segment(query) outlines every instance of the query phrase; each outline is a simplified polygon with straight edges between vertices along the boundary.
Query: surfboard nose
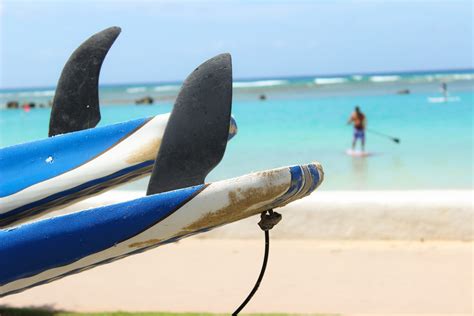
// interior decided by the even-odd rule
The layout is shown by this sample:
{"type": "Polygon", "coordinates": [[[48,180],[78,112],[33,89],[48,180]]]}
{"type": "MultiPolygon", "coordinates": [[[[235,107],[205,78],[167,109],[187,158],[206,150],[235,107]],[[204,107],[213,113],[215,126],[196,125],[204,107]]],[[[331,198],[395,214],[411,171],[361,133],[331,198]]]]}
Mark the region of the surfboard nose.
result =
{"type": "Polygon", "coordinates": [[[324,175],[322,167],[317,161],[309,164],[292,166],[280,169],[278,170],[286,170],[290,176],[287,183],[288,187],[287,191],[275,200],[268,208],[275,208],[284,206],[291,202],[302,198],[312,193],[322,182],[324,178],[324,175]]]}

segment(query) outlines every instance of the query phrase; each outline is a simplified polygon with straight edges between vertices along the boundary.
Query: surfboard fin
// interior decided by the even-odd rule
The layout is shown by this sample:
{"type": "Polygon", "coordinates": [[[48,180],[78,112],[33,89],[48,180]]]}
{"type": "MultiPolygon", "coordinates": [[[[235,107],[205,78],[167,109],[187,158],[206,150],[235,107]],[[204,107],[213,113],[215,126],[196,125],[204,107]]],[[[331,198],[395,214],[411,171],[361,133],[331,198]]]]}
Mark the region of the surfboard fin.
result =
{"type": "Polygon", "coordinates": [[[110,27],[92,36],[80,45],[73,53],[63,68],[54,97],[50,119],[49,130],[49,137],[59,134],[72,132],[95,127],[101,119],[99,105],[98,86],[99,76],[101,67],[107,53],[122,30],[118,27],[110,27]]]}
{"type": "Polygon", "coordinates": [[[232,67],[230,54],[222,54],[210,59],[199,66],[185,80],[176,100],[164,133],[161,145],[156,158],[146,195],[150,195],[204,183],[205,177],[220,161],[223,157],[228,139],[232,99],[232,67]]]}

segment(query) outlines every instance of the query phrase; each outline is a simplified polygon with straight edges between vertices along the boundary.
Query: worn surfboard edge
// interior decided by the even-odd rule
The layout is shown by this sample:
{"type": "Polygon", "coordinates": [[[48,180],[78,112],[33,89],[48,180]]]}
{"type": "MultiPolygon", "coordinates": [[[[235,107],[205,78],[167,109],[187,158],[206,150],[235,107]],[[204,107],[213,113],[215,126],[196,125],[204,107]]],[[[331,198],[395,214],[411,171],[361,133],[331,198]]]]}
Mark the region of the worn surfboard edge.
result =
{"type": "Polygon", "coordinates": [[[0,230],[0,297],[12,294],[42,284],[141,252],[257,214],[267,209],[280,207],[309,194],[319,186],[323,179],[323,173],[319,163],[297,166],[280,168],[247,175],[236,178],[158,194],[108,206],[86,210],[29,223],[5,230],[0,230]]]}
{"type": "MultiPolygon", "coordinates": [[[[4,227],[15,223],[39,216],[45,211],[51,211],[55,208],[107,190],[150,173],[169,114],[164,114],[150,118],[135,120],[56,136],[51,138],[0,149],[0,172],[5,180],[0,183],[0,227],[4,227]],[[81,151],[82,157],[75,157],[77,151],[81,151]],[[82,141],[82,147],[77,145],[77,141],[82,141]],[[90,144],[95,141],[99,144],[90,144]]],[[[237,124],[232,117],[229,132],[229,141],[237,132],[237,124]]]]}
{"type": "Polygon", "coordinates": [[[12,146],[0,149],[0,169],[5,176],[0,187],[0,197],[5,197],[19,192],[35,184],[60,175],[81,166],[108,151],[149,122],[151,118],[146,118],[110,125],[103,127],[59,135],[53,137],[12,146]],[[20,178],[18,174],[19,170],[30,173],[29,177],[20,178]]]}
{"type": "Polygon", "coordinates": [[[150,173],[154,162],[150,160],[128,168],[121,170],[110,175],[81,184],[73,188],[58,192],[44,198],[25,205],[11,211],[0,217],[0,227],[5,227],[14,223],[17,225],[25,221],[33,220],[60,207],[65,207],[70,204],[78,202],[85,198],[91,197],[122,184],[144,177],[150,173]]]}

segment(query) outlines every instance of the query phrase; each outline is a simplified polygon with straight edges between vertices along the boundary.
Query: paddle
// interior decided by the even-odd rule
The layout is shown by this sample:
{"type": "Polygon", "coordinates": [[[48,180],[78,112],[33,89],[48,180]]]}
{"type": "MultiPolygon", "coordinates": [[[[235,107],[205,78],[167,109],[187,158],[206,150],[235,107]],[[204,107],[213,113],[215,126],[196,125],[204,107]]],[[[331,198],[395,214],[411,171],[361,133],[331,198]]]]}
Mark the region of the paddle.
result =
{"type": "Polygon", "coordinates": [[[367,131],[373,134],[383,137],[391,139],[393,141],[398,144],[400,143],[400,139],[398,138],[393,137],[380,132],[369,129],[367,129],[367,131]]]}
{"type": "Polygon", "coordinates": [[[205,177],[222,159],[228,139],[232,98],[232,67],[230,54],[221,54],[207,61],[194,70],[185,80],[176,100],[165,130],[153,169],[146,195],[150,195],[204,183],[205,177]]]}
{"type": "Polygon", "coordinates": [[[57,87],[54,98],[50,118],[48,137],[95,127],[101,119],[100,112],[98,90],[98,85],[100,70],[105,57],[110,48],[122,30],[118,27],[110,27],[92,36],[80,45],[73,53],[63,68],[57,87]]]}

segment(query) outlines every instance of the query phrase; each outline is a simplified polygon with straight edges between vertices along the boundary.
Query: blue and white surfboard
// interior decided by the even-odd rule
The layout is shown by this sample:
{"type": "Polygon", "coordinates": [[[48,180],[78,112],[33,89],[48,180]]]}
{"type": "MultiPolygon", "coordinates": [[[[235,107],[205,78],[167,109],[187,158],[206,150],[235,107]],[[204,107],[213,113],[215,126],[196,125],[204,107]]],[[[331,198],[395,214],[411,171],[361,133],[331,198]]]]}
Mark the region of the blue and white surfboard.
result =
{"type": "MultiPolygon", "coordinates": [[[[165,114],[149,118],[139,119],[117,124],[60,135],[46,139],[22,144],[0,149],[0,228],[16,223],[34,218],[57,207],[96,193],[147,174],[151,171],[170,114],[165,114]]],[[[233,118],[230,125],[229,140],[238,132],[233,118]]]]}
{"type": "Polygon", "coordinates": [[[281,168],[246,175],[236,178],[177,190],[149,196],[126,202],[87,210],[28,223],[9,229],[0,230],[0,297],[11,294],[107,263],[166,244],[197,233],[201,232],[257,214],[269,209],[280,207],[309,194],[316,189],[323,179],[322,169],[318,163],[281,168]]]}

